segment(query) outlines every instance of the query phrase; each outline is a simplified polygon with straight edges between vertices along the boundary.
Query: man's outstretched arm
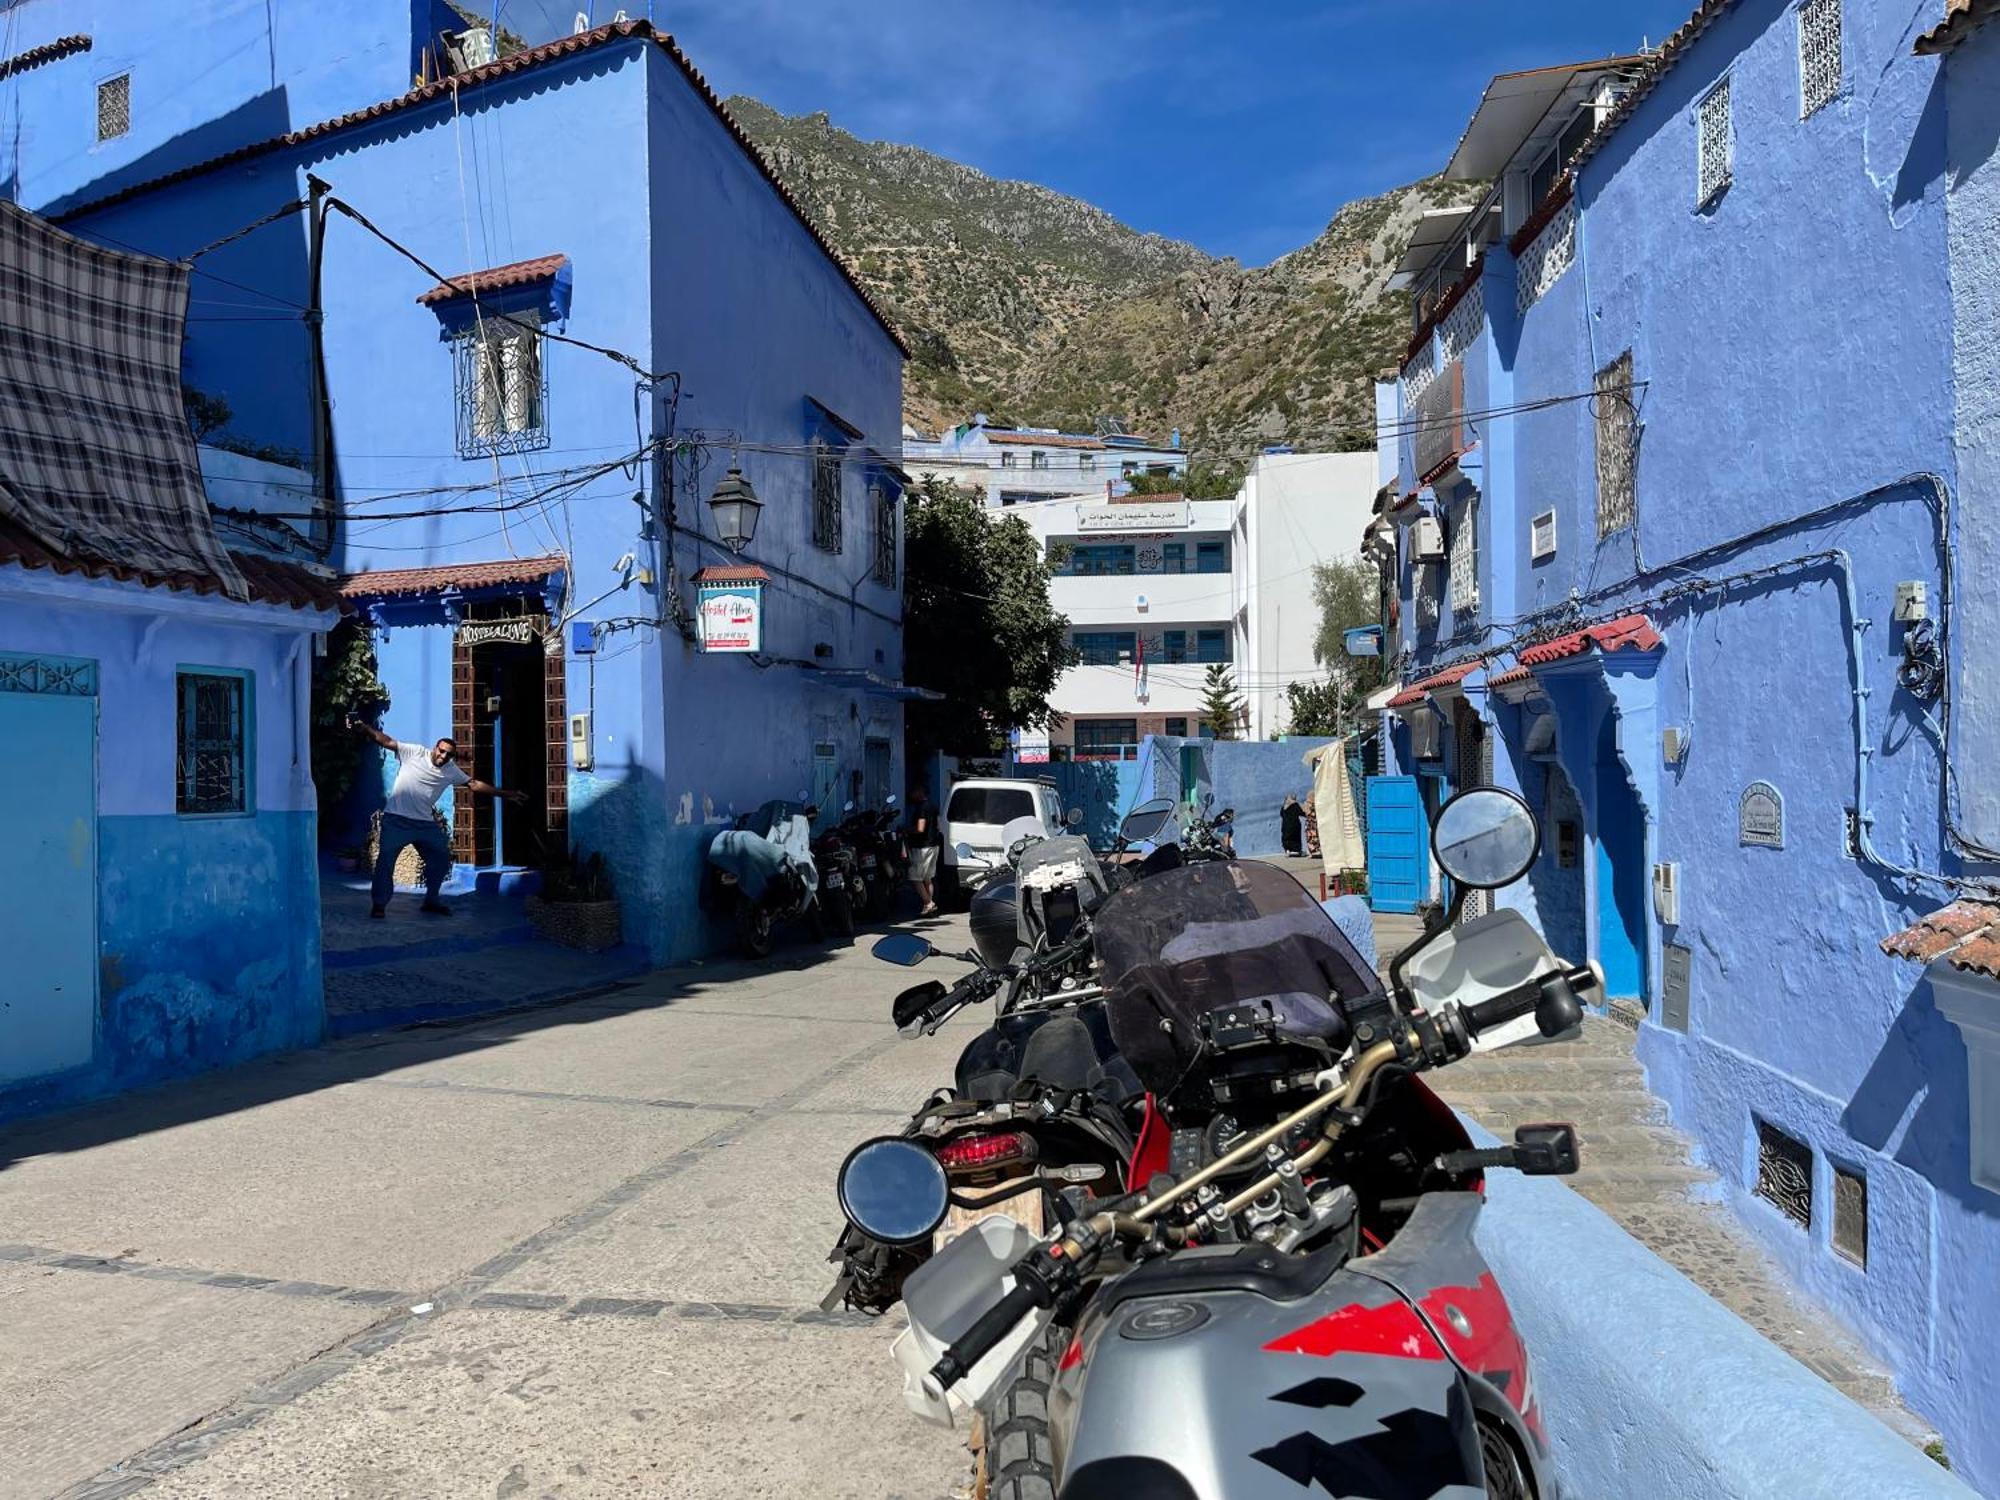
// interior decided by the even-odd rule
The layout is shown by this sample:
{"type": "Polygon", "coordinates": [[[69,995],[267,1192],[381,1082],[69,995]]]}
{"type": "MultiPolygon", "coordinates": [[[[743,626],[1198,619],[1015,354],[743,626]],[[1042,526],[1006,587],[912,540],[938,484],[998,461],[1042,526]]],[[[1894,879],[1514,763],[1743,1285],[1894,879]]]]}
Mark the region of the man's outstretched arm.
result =
{"type": "Polygon", "coordinates": [[[465,790],[480,795],[494,796],[515,803],[524,803],[527,799],[526,793],[519,790],[504,790],[474,777],[463,784],[465,790]]]}
{"type": "Polygon", "coordinates": [[[375,727],[349,713],[347,720],[349,727],[361,733],[372,740],[383,749],[393,751],[397,749],[397,740],[375,727]]]}

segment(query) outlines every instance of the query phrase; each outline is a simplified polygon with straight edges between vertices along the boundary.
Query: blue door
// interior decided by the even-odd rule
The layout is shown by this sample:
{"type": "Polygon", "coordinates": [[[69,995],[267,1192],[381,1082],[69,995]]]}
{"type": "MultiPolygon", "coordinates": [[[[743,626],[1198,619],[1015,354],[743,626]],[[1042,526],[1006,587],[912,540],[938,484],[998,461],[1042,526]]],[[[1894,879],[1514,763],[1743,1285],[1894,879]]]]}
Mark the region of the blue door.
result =
{"type": "Polygon", "coordinates": [[[1366,781],[1367,852],[1370,902],[1375,911],[1413,914],[1428,894],[1428,824],[1423,809],[1416,776],[1375,776],[1366,781]]]}
{"type": "MultiPolygon", "coordinates": [[[[17,939],[9,944],[5,977],[0,979],[0,1083],[86,1066],[92,1059],[96,1003],[95,698],[62,691],[0,691],[0,783],[20,794],[10,798],[7,836],[0,839],[0,899],[17,939]]],[[[10,681],[61,680],[49,669],[76,665],[10,658],[10,681]]]]}
{"type": "Polygon", "coordinates": [[[1604,973],[1606,999],[1645,999],[1645,947],[1650,873],[1645,861],[1644,816],[1618,757],[1612,720],[1607,714],[1599,745],[1596,820],[1596,908],[1599,960],[1604,973]]]}

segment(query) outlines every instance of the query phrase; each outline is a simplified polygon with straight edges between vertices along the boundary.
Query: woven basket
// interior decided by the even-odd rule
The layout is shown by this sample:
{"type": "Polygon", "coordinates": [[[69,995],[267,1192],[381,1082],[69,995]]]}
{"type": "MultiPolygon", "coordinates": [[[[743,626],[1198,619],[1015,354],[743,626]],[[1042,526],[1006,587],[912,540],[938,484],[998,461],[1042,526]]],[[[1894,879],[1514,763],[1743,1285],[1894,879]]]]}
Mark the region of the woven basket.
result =
{"type": "Polygon", "coordinates": [[[526,909],[530,922],[543,937],[552,942],[586,952],[600,952],[619,946],[622,940],[622,923],[619,903],[616,899],[588,902],[548,902],[538,896],[527,899],[526,909]]]}

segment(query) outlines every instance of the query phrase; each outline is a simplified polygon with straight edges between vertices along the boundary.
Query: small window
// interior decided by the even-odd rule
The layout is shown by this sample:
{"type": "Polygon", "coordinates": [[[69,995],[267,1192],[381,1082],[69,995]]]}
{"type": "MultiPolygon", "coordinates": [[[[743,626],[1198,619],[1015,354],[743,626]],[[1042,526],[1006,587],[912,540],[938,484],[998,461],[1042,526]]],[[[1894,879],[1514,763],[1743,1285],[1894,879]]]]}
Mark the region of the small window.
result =
{"type": "Polygon", "coordinates": [[[1074,634],[1073,641],[1083,665],[1117,665],[1132,661],[1136,648],[1136,633],[1128,631],[1081,631],[1074,634]]]}
{"type": "Polygon", "coordinates": [[[1800,118],[1808,117],[1837,97],[1842,83],[1842,0],[1801,0],[1797,12],[1800,77],[1800,118]]]}
{"type": "Polygon", "coordinates": [[[1047,452],[1036,450],[1030,452],[1030,468],[1035,469],[1045,469],[1049,466],[1047,452]]]}
{"type": "Polygon", "coordinates": [[[1813,1156],[1807,1144],[1766,1121],[1757,1120],[1758,1170],[1754,1193],[1779,1209],[1784,1215],[1802,1228],[1811,1228],[1813,1206],[1813,1156]]]}
{"type": "Polygon", "coordinates": [[[1001,452],[1000,463],[1003,468],[1014,468],[1019,466],[1019,456],[1016,452],[1010,450],[1001,452]]]}
{"type": "Polygon", "coordinates": [[[478,319],[454,339],[459,420],[458,449],[464,458],[536,450],[548,446],[547,389],[539,319],[532,313],[478,319]]]}
{"type": "Polygon", "coordinates": [[[242,813],[249,810],[247,732],[247,678],[241,675],[225,673],[183,672],[178,674],[176,811],[182,814],[204,815],[242,813]]]}
{"type": "Polygon", "coordinates": [[[1138,471],[1138,466],[1137,462],[1127,461],[1121,464],[1121,474],[1124,476],[1134,476],[1138,471]]]}
{"type": "Polygon", "coordinates": [[[1597,528],[1600,539],[1636,522],[1636,450],[1638,426],[1633,394],[1633,357],[1629,349],[1596,375],[1593,403],[1596,430],[1597,528]]]}
{"type": "Polygon", "coordinates": [[[1163,633],[1163,660],[1169,664],[1185,664],[1188,660],[1188,645],[1187,632],[1183,630],[1170,630],[1163,633]]]}
{"type": "Polygon", "coordinates": [[[1204,629],[1198,631],[1196,639],[1197,652],[1196,661],[1206,664],[1231,662],[1229,632],[1224,629],[1204,629]]]}
{"type": "Polygon", "coordinates": [[[1167,736],[1184,738],[1188,736],[1188,719],[1184,717],[1168,717],[1165,721],[1165,732],[1167,736]]]}
{"type": "Polygon", "coordinates": [[[128,135],[131,127],[130,106],[130,78],[128,73],[100,82],[97,87],[96,138],[100,143],[128,135]]]}
{"type": "Polygon", "coordinates": [[[1162,572],[1182,575],[1187,572],[1187,565],[1185,544],[1180,542],[1164,543],[1163,553],[1162,572]]]}
{"type": "Polygon", "coordinates": [[[1451,605],[1457,627],[1469,623],[1477,614],[1479,602],[1477,531],[1477,500],[1469,499],[1458,506],[1452,520],[1449,548],[1449,581],[1451,605]]]}
{"type": "Polygon", "coordinates": [[[1127,719],[1079,719],[1075,721],[1074,751],[1079,756],[1115,756],[1125,747],[1138,744],[1137,720],[1127,719]]]}
{"type": "Polygon", "coordinates": [[[842,480],[840,453],[822,440],[815,443],[812,464],[813,544],[822,550],[837,554],[843,551],[842,480]]]}
{"type": "Polygon", "coordinates": [[[1227,573],[1229,569],[1228,547],[1226,542],[1218,540],[1196,543],[1196,572],[1206,574],[1227,573]]]}
{"type": "Polygon", "coordinates": [[[1725,76],[1697,105],[1698,161],[1698,186],[1696,207],[1706,207],[1728,186],[1732,178],[1733,162],[1730,105],[1730,79],[1725,76]]]}
{"type": "Polygon", "coordinates": [[[1080,544],[1072,547],[1063,572],[1071,576],[1121,576],[1134,574],[1136,570],[1136,551],[1132,545],[1098,544],[1080,544]]]}
{"type": "Polygon", "coordinates": [[[1094,471],[1097,466],[1097,458],[1095,454],[1085,452],[1079,455],[1078,464],[1079,469],[1083,471],[1094,471]]]}
{"type": "Polygon", "coordinates": [[[874,559],[873,574],[875,581],[893,589],[897,581],[897,498],[894,491],[878,483],[870,489],[874,522],[874,559]]]}

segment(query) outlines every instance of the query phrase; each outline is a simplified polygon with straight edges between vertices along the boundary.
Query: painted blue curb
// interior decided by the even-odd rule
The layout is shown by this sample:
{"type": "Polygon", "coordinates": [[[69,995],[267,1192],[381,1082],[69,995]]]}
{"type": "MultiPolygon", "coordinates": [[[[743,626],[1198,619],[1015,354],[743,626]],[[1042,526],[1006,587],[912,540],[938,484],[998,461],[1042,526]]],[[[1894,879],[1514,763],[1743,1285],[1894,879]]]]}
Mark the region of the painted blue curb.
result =
{"type": "MultiPolygon", "coordinates": [[[[1718,1303],[1558,1179],[1491,1173],[1478,1236],[1530,1352],[1563,1492],[1571,1500],[1618,1496],[1673,1497],[1678,1500],[1970,1500],[1975,1492],[1718,1303]]],[[[1498,1144],[1492,1134],[1467,1121],[1477,1144],[1498,1144]]]]}
{"type": "Polygon", "coordinates": [[[409,962],[468,953],[534,941],[540,935],[524,920],[518,927],[480,928],[461,933],[444,933],[433,939],[322,951],[323,970],[339,970],[409,962]]]}

